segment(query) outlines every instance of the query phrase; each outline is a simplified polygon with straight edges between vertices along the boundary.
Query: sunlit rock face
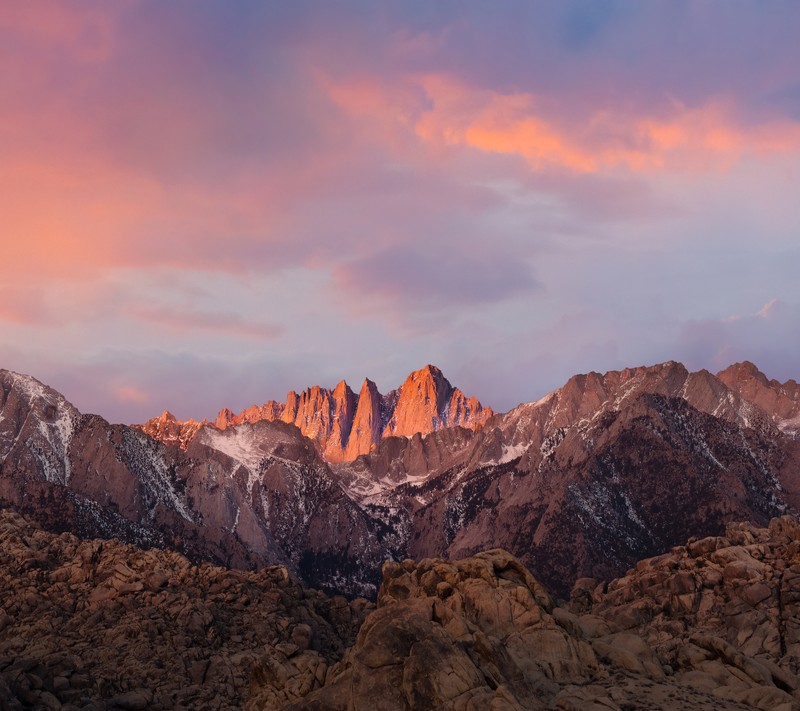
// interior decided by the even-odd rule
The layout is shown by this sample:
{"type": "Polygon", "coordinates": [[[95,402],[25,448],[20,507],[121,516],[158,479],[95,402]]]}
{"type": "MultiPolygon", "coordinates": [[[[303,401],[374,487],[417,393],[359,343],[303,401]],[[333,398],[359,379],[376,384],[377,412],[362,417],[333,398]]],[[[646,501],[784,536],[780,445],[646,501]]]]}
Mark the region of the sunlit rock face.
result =
{"type": "MultiPolygon", "coordinates": [[[[410,374],[401,387],[383,396],[372,381],[366,379],[357,396],[343,380],[332,390],[318,386],[308,388],[300,393],[291,390],[283,404],[272,401],[260,406],[252,406],[237,414],[226,408],[220,411],[214,423],[217,430],[240,424],[279,420],[296,426],[302,434],[315,442],[326,460],[332,463],[351,461],[374,450],[383,439],[394,436],[410,437],[416,434],[424,435],[449,427],[458,426],[477,431],[494,413],[491,408],[482,406],[477,399],[465,396],[458,388],[453,387],[437,367],[430,365],[410,374]]],[[[189,441],[206,422],[198,423],[191,420],[181,423],[165,412],[161,417],[152,419],[138,427],[153,437],[165,442],[178,444],[185,449],[189,441]]]]}
{"type": "Polygon", "coordinates": [[[800,386],[796,381],[791,379],[784,383],[774,380],[770,380],[752,363],[746,361],[733,365],[717,374],[717,378],[743,400],[752,403],[767,413],[781,430],[793,435],[800,433],[800,386]]]}

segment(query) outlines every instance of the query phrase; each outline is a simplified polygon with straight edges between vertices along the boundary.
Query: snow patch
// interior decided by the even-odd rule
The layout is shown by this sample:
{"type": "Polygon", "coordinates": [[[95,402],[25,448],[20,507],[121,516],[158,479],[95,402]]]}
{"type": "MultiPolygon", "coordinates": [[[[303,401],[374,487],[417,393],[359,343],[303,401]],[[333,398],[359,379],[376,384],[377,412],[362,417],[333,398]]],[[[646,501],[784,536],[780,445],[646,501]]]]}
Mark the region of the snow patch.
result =
{"type": "Polygon", "coordinates": [[[800,413],[796,417],[789,419],[776,419],[776,424],[779,430],[787,434],[794,436],[798,435],[800,432],[800,413]]]}
{"type": "Polygon", "coordinates": [[[28,402],[29,413],[35,409],[42,411],[36,428],[49,446],[49,452],[33,439],[29,438],[26,444],[41,466],[45,479],[50,482],[68,485],[71,473],[68,451],[79,419],[79,413],[60,394],[31,377],[5,370],[7,379],[11,382],[12,388],[28,402]]]}
{"type": "Polygon", "coordinates": [[[241,507],[237,506],[237,509],[235,517],[233,524],[231,528],[231,533],[234,533],[237,527],[239,519],[241,507]]]}
{"type": "Polygon", "coordinates": [[[521,443],[516,445],[503,445],[502,452],[498,458],[485,462],[482,466],[490,466],[504,464],[519,458],[528,451],[531,444],[521,443]]]}
{"type": "Polygon", "coordinates": [[[155,503],[160,502],[166,507],[176,512],[185,520],[197,523],[197,518],[192,515],[175,487],[176,474],[167,463],[163,446],[135,428],[125,428],[124,433],[124,444],[130,469],[143,484],[149,501],[151,516],[155,509],[155,503]]]}
{"type": "Polygon", "coordinates": [[[210,428],[203,428],[199,436],[201,443],[226,455],[246,469],[248,473],[248,491],[251,491],[254,484],[259,481],[260,474],[269,461],[279,461],[291,472],[299,473],[300,465],[295,461],[273,454],[277,445],[287,440],[279,433],[245,425],[240,425],[221,430],[210,428]]]}
{"type": "Polygon", "coordinates": [[[259,471],[261,463],[265,457],[265,453],[259,449],[258,442],[250,428],[240,428],[236,427],[223,431],[206,429],[201,438],[202,443],[230,457],[254,474],[259,471]]]}

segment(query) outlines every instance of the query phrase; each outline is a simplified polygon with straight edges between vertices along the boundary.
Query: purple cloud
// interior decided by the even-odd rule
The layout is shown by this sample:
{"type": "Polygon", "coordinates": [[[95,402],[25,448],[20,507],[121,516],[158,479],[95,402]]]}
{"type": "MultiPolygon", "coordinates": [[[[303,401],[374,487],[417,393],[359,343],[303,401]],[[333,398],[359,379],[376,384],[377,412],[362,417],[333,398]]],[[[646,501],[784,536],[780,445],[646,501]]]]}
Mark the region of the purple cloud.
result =
{"type": "Polygon", "coordinates": [[[113,419],[139,419],[167,407],[192,417],[283,395],[288,388],[369,376],[392,388],[422,363],[437,362],[456,383],[500,410],[556,387],[577,370],[603,369],[676,358],[704,368],[748,356],[776,377],[790,376],[798,323],[796,182],[800,150],[798,4],[780,2],[766,14],[760,2],[528,2],[229,3],[218,0],[114,4],[92,0],[76,5],[10,4],[0,12],[2,102],[0,188],[4,196],[4,254],[0,271],[0,363],[53,380],[113,419]],[[780,300],[765,314],[725,321],[724,314],[754,312],[772,296],[780,300]]]}

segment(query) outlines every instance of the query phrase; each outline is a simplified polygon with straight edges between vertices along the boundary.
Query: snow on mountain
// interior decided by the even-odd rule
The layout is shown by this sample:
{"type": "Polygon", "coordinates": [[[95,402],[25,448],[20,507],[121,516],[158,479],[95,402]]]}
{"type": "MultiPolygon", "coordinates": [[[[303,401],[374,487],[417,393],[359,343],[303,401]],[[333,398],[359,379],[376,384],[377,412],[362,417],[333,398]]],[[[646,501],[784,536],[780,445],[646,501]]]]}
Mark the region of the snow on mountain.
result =
{"type": "Polygon", "coordinates": [[[368,592],[375,581],[363,577],[386,557],[464,555],[486,547],[504,546],[535,567],[557,589],[578,575],[611,576],[633,560],[690,535],[712,533],[733,517],[759,522],[771,515],[800,510],[800,391],[793,382],[770,381],[747,363],[715,375],[670,362],[655,366],[577,375],[549,395],[499,416],[454,389],[433,365],[412,373],[401,388],[384,397],[368,379],[357,396],[342,382],[332,391],[316,387],[240,416],[227,413],[216,424],[178,421],[167,412],[138,429],[111,425],[96,416],[81,415],[58,394],[33,379],[0,370],[0,501],[39,512],[47,525],[103,535],[110,531],[134,541],[164,541],[194,556],[247,567],[279,561],[310,582],[333,589],[368,592]]]}
{"type": "Polygon", "coordinates": [[[2,396],[3,414],[0,420],[0,441],[8,447],[4,455],[6,459],[17,444],[24,443],[35,459],[46,481],[65,485],[69,482],[71,471],[68,453],[72,438],[81,415],[60,393],[44,385],[33,377],[0,369],[3,391],[2,396]],[[17,423],[18,429],[13,428],[13,420],[17,423]]]}

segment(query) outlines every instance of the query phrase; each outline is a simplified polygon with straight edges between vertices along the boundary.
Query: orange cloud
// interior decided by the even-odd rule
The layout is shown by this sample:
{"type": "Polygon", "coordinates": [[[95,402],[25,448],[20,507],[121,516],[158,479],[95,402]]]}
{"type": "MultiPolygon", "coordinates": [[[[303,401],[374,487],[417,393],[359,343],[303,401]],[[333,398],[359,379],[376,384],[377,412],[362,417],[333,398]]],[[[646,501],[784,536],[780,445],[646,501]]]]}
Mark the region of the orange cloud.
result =
{"type": "Polygon", "coordinates": [[[528,93],[507,94],[471,87],[444,75],[432,75],[409,79],[395,89],[363,79],[350,84],[325,83],[331,98],[352,115],[379,126],[388,137],[403,131],[412,131],[426,146],[442,148],[467,147],[489,153],[520,156],[533,168],[557,167],[580,173],[595,173],[621,169],[639,173],[671,171],[699,173],[726,169],[748,152],[761,155],[800,150],[800,124],[785,120],[745,127],[736,117],[736,106],[719,98],[694,109],[676,103],[660,114],[635,113],[624,109],[595,109],[578,121],[560,116],[557,105],[528,93]]]}
{"type": "Polygon", "coordinates": [[[415,126],[417,135],[425,141],[468,146],[487,152],[522,156],[532,167],[556,166],[583,173],[591,173],[622,168],[637,172],[655,172],[669,170],[694,172],[726,168],[745,153],[765,154],[800,150],[800,124],[784,121],[747,127],[737,124],[734,107],[723,101],[714,101],[693,110],[677,104],[664,116],[635,115],[624,111],[601,110],[588,114],[580,125],[560,119],[541,107],[544,102],[529,94],[503,94],[487,91],[478,92],[441,78],[422,79],[433,105],[415,126]]]}

